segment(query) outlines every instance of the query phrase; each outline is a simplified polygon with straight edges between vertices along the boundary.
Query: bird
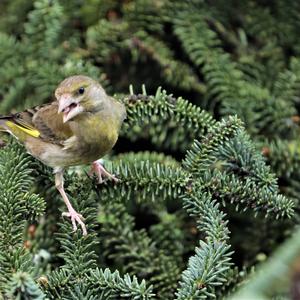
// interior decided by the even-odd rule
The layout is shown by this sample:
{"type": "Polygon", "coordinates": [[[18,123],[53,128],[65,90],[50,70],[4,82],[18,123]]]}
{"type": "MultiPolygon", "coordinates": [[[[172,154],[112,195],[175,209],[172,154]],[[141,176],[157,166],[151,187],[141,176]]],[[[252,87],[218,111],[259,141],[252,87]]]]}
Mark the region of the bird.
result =
{"type": "Polygon", "coordinates": [[[46,165],[53,168],[55,179],[55,185],[67,207],[68,211],[61,214],[71,219],[74,232],[80,224],[83,235],[87,235],[87,231],[83,216],[74,209],[64,189],[64,180],[63,173],[68,167],[86,164],[91,164],[91,171],[97,175],[100,184],[105,177],[117,182],[118,178],[108,172],[101,163],[100,159],[112,149],[116,142],[123,122],[126,117],[126,110],[124,104],[107,95],[100,83],[90,77],[82,75],[75,75],[66,78],[58,84],[54,94],[55,98],[52,102],[24,110],[24,111],[8,115],[0,115],[0,130],[5,131],[17,138],[25,147],[28,153],[46,165]]]}

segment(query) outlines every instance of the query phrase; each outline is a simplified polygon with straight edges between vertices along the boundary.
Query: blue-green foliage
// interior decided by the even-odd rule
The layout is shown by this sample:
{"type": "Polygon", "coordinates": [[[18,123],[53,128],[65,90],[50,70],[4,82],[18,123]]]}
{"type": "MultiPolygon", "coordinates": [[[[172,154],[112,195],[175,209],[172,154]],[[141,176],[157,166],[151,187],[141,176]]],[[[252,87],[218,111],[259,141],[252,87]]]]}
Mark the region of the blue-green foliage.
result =
{"type": "MultiPolygon", "coordinates": [[[[54,185],[52,171],[26,154],[20,145],[9,142],[0,151],[0,298],[17,299],[197,299],[222,298],[236,288],[244,278],[246,271],[268,254],[286,237],[299,219],[299,141],[300,79],[299,1],[235,1],[231,0],[209,1],[134,0],[126,1],[98,0],[75,1],[59,0],[5,0],[0,2],[0,115],[53,100],[54,88],[64,77],[75,74],[86,74],[101,82],[107,90],[126,105],[127,115],[116,150],[109,159],[104,158],[104,165],[120,179],[119,183],[106,182],[101,185],[87,175],[87,169],[80,167],[65,173],[65,188],[75,208],[84,216],[89,235],[84,238],[80,229],[73,234],[69,220],[60,217],[65,207],[54,185]]],[[[286,288],[278,292],[288,293],[286,288]]]]}

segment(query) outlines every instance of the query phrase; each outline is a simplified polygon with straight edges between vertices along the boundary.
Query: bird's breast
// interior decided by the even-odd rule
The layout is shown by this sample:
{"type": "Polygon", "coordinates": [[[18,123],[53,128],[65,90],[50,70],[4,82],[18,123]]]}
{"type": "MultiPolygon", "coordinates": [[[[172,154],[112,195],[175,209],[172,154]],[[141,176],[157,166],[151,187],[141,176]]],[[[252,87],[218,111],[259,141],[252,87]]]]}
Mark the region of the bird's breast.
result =
{"type": "Polygon", "coordinates": [[[114,121],[106,116],[92,116],[78,123],[75,126],[74,131],[76,138],[76,153],[80,153],[81,159],[87,163],[98,159],[108,153],[112,148],[116,142],[118,137],[118,129],[114,121]]]}

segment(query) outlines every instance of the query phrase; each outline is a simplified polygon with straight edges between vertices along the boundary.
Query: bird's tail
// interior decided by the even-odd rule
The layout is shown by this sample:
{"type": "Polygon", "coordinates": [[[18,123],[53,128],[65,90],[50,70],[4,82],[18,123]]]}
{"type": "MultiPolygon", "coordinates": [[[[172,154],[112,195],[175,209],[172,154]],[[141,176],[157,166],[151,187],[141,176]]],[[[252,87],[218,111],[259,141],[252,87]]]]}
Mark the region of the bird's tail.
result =
{"type": "Polygon", "coordinates": [[[15,114],[14,116],[13,114],[9,116],[0,116],[0,131],[4,131],[7,132],[17,138],[17,139],[24,140],[29,136],[35,137],[36,138],[40,136],[40,132],[35,128],[21,119],[18,119],[15,114]]]}

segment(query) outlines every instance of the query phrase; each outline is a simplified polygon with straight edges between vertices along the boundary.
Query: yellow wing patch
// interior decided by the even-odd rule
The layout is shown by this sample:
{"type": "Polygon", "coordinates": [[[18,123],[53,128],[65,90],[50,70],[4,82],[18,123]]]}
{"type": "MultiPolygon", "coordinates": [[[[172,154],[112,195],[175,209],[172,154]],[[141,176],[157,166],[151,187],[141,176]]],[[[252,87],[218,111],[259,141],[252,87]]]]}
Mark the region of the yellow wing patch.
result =
{"type": "Polygon", "coordinates": [[[24,123],[24,126],[21,126],[10,121],[6,121],[5,123],[7,127],[8,127],[13,130],[13,129],[17,129],[16,128],[21,130],[27,134],[36,138],[40,136],[40,132],[34,128],[27,126],[24,123]]]}

